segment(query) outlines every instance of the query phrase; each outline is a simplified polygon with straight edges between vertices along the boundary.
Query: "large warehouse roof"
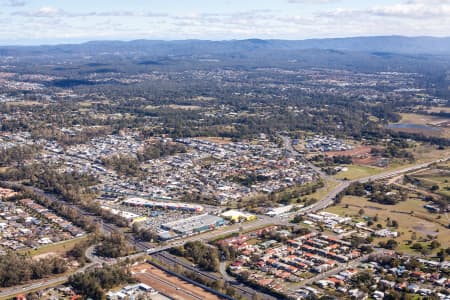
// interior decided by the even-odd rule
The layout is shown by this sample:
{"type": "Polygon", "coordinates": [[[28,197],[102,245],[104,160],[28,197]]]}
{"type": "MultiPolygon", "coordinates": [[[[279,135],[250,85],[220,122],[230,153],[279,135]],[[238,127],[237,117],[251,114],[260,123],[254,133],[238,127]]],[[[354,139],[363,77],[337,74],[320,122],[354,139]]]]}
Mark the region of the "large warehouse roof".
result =
{"type": "Polygon", "coordinates": [[[187,234],[196,231],[204,231],[208,227],[215,227],[218,223],[223,223],[223,219],[219,217],[212,215],[206,214],[202,214],[204,215],[195,216],[188,218],[172,222],[162,225],[163,228],[167,230],[172,230],[180,233],[187,234]]]}
{"type": "Polygon", "coordinates": [[[129,198],[123,202],[125,205],[151,207],[165,209],[174,209],[194,211],[201,212],[204,210],[204,207],[200,205],[196,204],[185,203],[179,202],[169,202],[153,201],[140,198],[129,198]]]}

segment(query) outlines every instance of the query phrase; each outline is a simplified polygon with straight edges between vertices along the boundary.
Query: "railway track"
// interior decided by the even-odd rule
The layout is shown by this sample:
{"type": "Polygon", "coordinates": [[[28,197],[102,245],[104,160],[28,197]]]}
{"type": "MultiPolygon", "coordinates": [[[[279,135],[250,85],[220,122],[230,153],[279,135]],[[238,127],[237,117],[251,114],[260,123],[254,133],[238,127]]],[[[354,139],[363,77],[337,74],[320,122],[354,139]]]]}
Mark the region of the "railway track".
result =
{"type": "MultiPolygon", "coordinates": [[[[165,252],[160,252],[152,255],[152,256],[161,260],[170,262],[173,265],[180,265],[184,268],[195,273],[200,275],[210,280],[216,281],[225,279],[220,276],[218,276],[202,271],[195,267],[176,258],[172,257],[172,255],[165,252]]],[[[255,291],[246,288],[241,286],[237,281],[232,282],[228,282],[234,289],[238,290],[241,295],[246,296],[251,296],[255,294],[255,291]]]]}
{"type": "Polygon", "coordinates": [[[142,273],[142,276],[146,277],[150,279],[156,280],[179,291],[180,291],[189,296],[196,299],[203,300],[203,298],[188,290],[181,288],[177,285],[169,281],[163,279],[157,276],[150,273],[142,273]]]}

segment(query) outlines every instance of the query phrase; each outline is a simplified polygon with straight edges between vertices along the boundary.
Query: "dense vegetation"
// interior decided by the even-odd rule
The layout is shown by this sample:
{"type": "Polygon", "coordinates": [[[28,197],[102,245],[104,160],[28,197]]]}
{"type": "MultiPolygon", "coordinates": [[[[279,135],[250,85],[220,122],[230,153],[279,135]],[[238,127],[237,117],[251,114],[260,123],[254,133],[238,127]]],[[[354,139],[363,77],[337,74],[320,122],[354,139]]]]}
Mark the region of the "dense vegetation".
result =
{"type": "Polygon", "coordinates": [[[146,161],[154,159],[157,159],[161,157],[173,155],[177,153],[185,153],[187,150],[185,146],[179,143],[171,143],[159,141],[146,145],[142,151],[143,152],[138,152],[137,156],[139,161],[146,161]]]}
{"type": "Polygon", "coordinates": [[[204,244],[198,240],[194,242],[188,242],[183,246],[171,248],[170,252],[175,255],[185,257],[191,260],[201,268],[210,271],[219,272],[219,254],[217,248],[204,244]]]}
{"type": "Polygon", "coordinates": [[[84,265],[87,261],[87,259],[85,255],[87,249],[96,242],[95,238],[89,238],[89,239],[81,241],[74,245],[74,247],[67,252],[67,256],[75,259],[81,264],[79,265],[84,265]]]}
{"type": "Polygon", "coordinates": [[[95,270],[82,273],[78,273],[70,277],[68,282],[75,290],[79,294],[83,296],[83,299],[91,298],[95,300],[100,300],[105,298],[105,292],[114,287],[121,284],[125,284],[134,282],[128,269],[121,266],[115,266],[103,265],[102,268],[96,269],[95,270]]]}
{"type": "Polygon", "coordinates": [[[121,175],[134,177],[138,176],[142,174],[142,170],[140,168],[138,159],[136,157],[129,155],[115,155],[111,156],[102,158],[102,164],[109,168],[110,168],[117,172],[117,174],[121,175]]]}
{"type": "Polygon", "coordinates": [[[139,225],[139,223],[135,222],[132,226],[132,231],[135,237],[139,240],[141,240],[147,242],[151,242],[158,241],[159,238],[157,232],[139,225]]]}
{"type": "Polygon", "coordinates": [[[67,264],[65,260],[58,257],[51,257],[38,259],[32,259],[30,256],[18,254],[17,252],[8,252],[4,255],[0,256],[0,287],[8,287],[24,283],[30,280],[41,279],[51,275],[60,274],[66,272],[67,268],[67,264]]]}
{"type": "Polygon", "coordinates": [[[397,158],[406,159],[410,161],[410,162],[414,161],[414,156],[409,152],[406,149],[410,147],[406,140],[396,138],[388,143],[387,147],[381,149],[379,148],[372,148],[371,150],[371,154],[376,155],[378,155],[387,158],[397,158]]]}
{"type": "Polygon", "coordinates": [[[100,256],[112,258],[116,258],[125,256],[131,254],[132,248],[128,243],[124,235],[119,233],[112,233],[112,234],[104,236],[100,244],[96,248],[96,254],[100,256]]]}
{"type": "Polygon", "coordinates": [[[0,149],[0,167],[8,166],[14,163],[19,164],[19,163],[23,164],[25,160],[31,159],[41,148],[40,146],[36,146],[32,145],[33,146],[16,146],[12,148],[0,149]]]}
{"type": "Polygon", "coordinates": [[[367,183],[360,183],[356,182],[351,184],[346,190],[345,193],[346,195],[361,196],[367,196],[370,201],[382,204],[393,205],[401,201],[405,201],[407,198],[407,192],[393,185],[386,185],[382,183],[369,182],[367,183]]]}
{"type": "MultiPolygon", "coordinates": [[[[76,172],[58,172],[54,166],[45,166],[41,164],[33,164],[11,169],[6,172],[0,174],[0,180],[7,180],[14,181],[23,180],[43,191],[57,195],[65,202],[79,205],[85,210],[121,227],[125,227],[129,224],[127,220],[119,216],[114,215],[109,211],[101,208],[99,204],[93,201],[96,195],[90,187],[98,182],[93,176],[76,172]]],[[[83,224],[82,227],[86,228],[87,217],[81,216],[77,210],[71,207],[62,205],[59,201],[50,201],[41,196],[37,196],[30,188],[28,192],[41,204],[56,211],[76,224],[83,224]]]]}
{"type": "Polygon", "coordinates": [[[320,188],[324,187],[324,183],[322,180],[318,180],[311,183],[305,184],[300,184],[281,191],[272,192],[268,194],[259,194],[245,199],[238,203],[238,207],[245,207],[255,212],[259,212],[265,207],[272,207],[274,203],[279,203],[284,205],[301,203],[306,205],[310,205],[318,201],[314,197],[305,197],[316,192],[320,188]]]}
{"type": "Polygon", "coordinates": [[[54,166],[48,166],[40,164],[29,164],[31,165],[21,166],[17,168],[11,169],[6,172],[0,174],[0,179],[3,180],[17,181],[22,180],[28,181],[31,185],[35,186],[45,191],[59,195],[64,198],[65,201],[73,203],[79,203],[91,200],[94,196],[90,191],[89,187],[97,183],[96,179],[92,176],[76,172],[58,172],[54,166]]]}

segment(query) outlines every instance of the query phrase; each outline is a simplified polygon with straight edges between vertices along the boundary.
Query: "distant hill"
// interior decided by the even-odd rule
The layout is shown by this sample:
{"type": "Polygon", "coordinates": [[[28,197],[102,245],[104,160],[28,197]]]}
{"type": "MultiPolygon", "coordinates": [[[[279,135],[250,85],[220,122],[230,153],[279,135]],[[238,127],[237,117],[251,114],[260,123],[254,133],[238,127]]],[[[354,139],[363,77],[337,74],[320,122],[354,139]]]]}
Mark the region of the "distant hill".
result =
{"type": "Polygon", "coordinates": [[[94,55],[112,53],[123,53],[148,54],[164,56],[169,55],[212,55],[236,53],[269,52],[276,50],[307,50],[314,49],[373,53],[382,55],[388,53],[419,55],[417,54],[450,55],[450,38],[387,36],[378,37],[365,37],[299,40],[265,40],[255,39],[220,41],[196,40],[165,41],[155,40],[136,40],[127,42],[119,41],[94,41],[81,44],[74,44],[47,46],[12,46],[0,47],[0,55],[28,55],[77,54],[94,55]]]}
{"type": "MultiPolygon", "coordinates": [[[[381,36],[377,37],[364,37],[346,38],[324,39],[314,39],[291,42],[300,49],[329,49],[345,51],[372,52],[383,52],[405,54],[450,54],[450,37],[443,38],[427,37],[413,37],[391,36],[381,36]]],[[[281,43],[283,41],[277,41],[281,43]]]]}
{"type": "MultiPolygon", "coordinates": [[[[389,37],[366,37],[331,39],[316,39],[295,41],[285,40],[267,40],[255,39],[222,41],[192,40],[167,41],[155,40],[113,41],[93,41],[81,44],[46,45],[40,46],[14,46],[0,47],[0,64],[13,67],[14,72],[25,73],[39,73],[63,78],[87,80],[91,73],[106,74],[110,73],[137,74],[156,71],[213,70],[220,68],[246,69],[269,68],[280,68],[296,70],[300,68],[321,68],[340,69],[361,72],[396,72],[419,73],[433,79],[434,84],[443,90],[448,91],[448,73],[450,69],[450,38],[387,36],[389,37]]],[[[57,86],[90,85],[89,81],[62,81],[55,82],[57,86]]]]}

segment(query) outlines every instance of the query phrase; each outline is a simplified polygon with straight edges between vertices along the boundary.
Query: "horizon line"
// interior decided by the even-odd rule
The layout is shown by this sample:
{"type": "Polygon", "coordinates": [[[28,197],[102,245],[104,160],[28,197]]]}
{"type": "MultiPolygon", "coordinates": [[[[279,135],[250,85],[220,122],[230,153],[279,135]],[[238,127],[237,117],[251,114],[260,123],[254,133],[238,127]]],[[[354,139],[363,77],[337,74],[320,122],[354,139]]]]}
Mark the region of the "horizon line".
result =
{"type": "Polygon", "coordinates": [[[390,35],[367,35],[349,36],[306,38],[295,39],[281,38],[260,38],[256,37],[242,38],[218,39],[198,38],[163,39],[153,38],[118,39],[85,39],[63,42],[65,41],[45,42],[40,43],[39,41],[35,44],[27,42],[14,44],[4,43],[0,42],[0,47],[35,47],[75,45],[80,45],[99,42],[116,42],[129,43],[139,41],[147,41],[170,42],[193,41],[218,42],[247,41],[255,40],[264,41],[289,41],[293,42],[298,41],[327,40],[353,39],[374,38],[404,38],[411,39],[420,38],[443,39],[450,39],[450,36],[416,35],[403,35],[394,34],[390,35]]]}

